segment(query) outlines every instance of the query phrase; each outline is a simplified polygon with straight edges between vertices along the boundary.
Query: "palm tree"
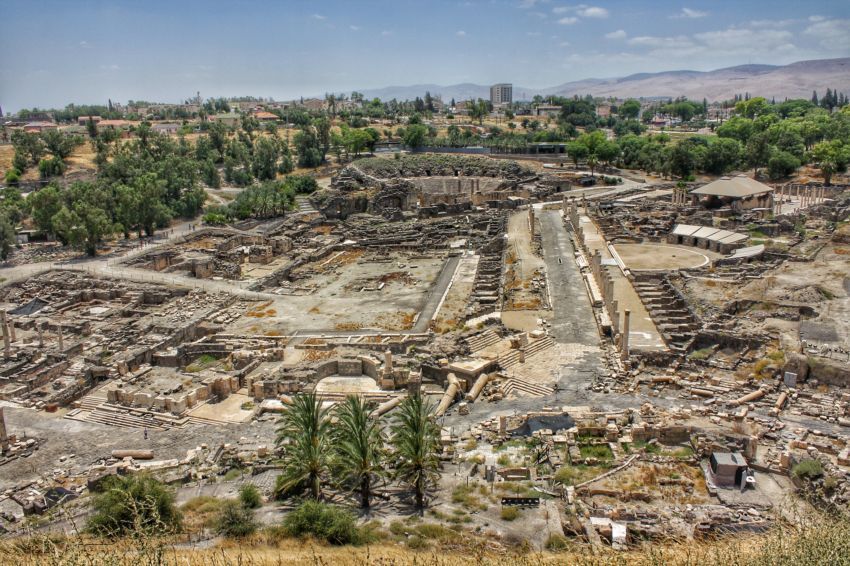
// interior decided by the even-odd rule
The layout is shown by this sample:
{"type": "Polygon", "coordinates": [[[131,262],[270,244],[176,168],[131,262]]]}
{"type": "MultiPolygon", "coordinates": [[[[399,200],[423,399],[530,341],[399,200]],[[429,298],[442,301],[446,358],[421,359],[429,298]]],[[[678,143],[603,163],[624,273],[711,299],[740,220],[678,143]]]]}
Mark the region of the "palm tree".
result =
{"type": "Polygon", "coordinates": [[[364,400],[355,395],[351,395],[335,408],[334,414],[337,419],[335,427],[333,467],[341,482],[356,486],[355,490],[359,492],[362,508],[369,508],[374,482],[385,474],[382,465],[384,454],[384,437],[379,418],[371,419],[371,412],[364,400]]]}
{"type": "Polygon", "coordinates": [[[398,458],[396,473],[398,478],[414,488],[417,507],[423,508],[426,490],[433,485],[439,477],[437,451],[439,444],[439,428],[432,419],[433,405],[424,401],[421,395],[416,394],[408,397],[400,404],[397,414],[397,421],[392,428],[392,443],[398,458]]]}
{"type": "Polygon", "coordinates": [[[329,459],[329,422],[327,410],[321,408],[321,402],[314,393],[303,393],[295,396],[282,415],[276,441],[279,446],[285,443],[285,466],[279,485],[282,490],[287,491],[307,484],[314,499],[319,499],[321,494],[321,480],[327,471],[329,459]]]}

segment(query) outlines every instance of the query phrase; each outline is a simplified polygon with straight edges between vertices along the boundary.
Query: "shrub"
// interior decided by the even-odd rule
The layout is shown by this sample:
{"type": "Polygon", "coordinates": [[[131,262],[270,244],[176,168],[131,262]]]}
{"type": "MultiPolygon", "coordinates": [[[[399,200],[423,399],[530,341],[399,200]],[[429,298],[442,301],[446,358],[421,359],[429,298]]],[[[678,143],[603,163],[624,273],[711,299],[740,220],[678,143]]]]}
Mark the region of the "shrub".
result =
{"type": "Polygon", "coordinates": [[[160,534],[170,533],[179,530],[181,522],[181,516],[175,505],[173,492],[161,482],[149,476],[142,475],[138,476],[108,478],[102,485],[102,492],[95,496],[93,504],[94,512],[88,522],[88,530],[102,536],[115,537],[131,533],[160,534]]]}
{"type": "Polygon", "coordinates": [[[297,508],[285,516],[283,525],[288,535],[296,537],[312,536],[333,545],[360,544],[366,542],[364,534],[356,525],[354,516],[344,509],[316,501],[306,501],[297,508]]]}
{"type": "Polygon", "coordinates": [[[219,512],[216,524],[218,533],[226,537],[235,538],[242,538],[251,535],[256,531],[257,527],[252,511],[241,502],[236,500],[229,500],[222,503],[219,512]]]}
{"type": "Polygon", "coordinates": [[[553,533],[549,535],[546,541],[545,546],[546,549],[552,551],[562,551],[567,549],[569,545],[568,539],[563,535],[557,533],[553,533]]]}
{"type": "Polygon", "coordinates": [[[5,179],[6,183],[10,186],[17,186],[19,183],[21,175],[21,171],[13,167],[7,171],[5,175],[5,179]]]}
{"type": "Polygon", "coordinates": [[[501,516],[502,520],[509,521],[513,521],[519,517],[520,513],[518,509],[514,507],[503,507],[501,510],[501,516]]]}
{"type": "Polygon", "coordinates": [[[823,467],[820,461],[812,459],[808,459],[802,461],[794,466],[792,470],[793,475],[798,478],[812,480],[817,478],[823,475],[823,467]]]}
{"type": "Polygon", "coordinates": [[[257,487],[252,484],[244,484],[239,490],[239,499],[244,507],[248,509],[256,509],[262,505],[262,497],[257,487]]]}

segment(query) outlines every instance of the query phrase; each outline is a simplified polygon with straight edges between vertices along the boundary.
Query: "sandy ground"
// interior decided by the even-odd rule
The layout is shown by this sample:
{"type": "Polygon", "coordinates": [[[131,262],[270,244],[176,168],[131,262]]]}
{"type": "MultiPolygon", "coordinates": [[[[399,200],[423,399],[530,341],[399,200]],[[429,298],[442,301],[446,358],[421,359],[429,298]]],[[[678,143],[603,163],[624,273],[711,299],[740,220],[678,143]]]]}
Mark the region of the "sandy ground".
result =
{"type": "Polygon", "coordinates": [[[711,260],[723,257],[723,255],[707,250],[700,250],[690,247],[662,244],[646,243],[644,244],[615,244],[615,249],[627,267],[633,270],[658,270],[662,271],[680,269],[696,268],[708,264],[711,260]]]}

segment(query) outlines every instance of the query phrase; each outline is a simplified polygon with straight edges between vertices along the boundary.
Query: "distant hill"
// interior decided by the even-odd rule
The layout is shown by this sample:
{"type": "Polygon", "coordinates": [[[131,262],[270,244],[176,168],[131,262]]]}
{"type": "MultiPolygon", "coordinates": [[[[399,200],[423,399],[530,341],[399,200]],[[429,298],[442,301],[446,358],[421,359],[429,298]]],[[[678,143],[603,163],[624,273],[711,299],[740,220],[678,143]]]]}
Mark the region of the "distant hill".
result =
{"type": "MultiPolygon", "coordinates": [[[[731,99],[734,95],[749,92],[751,96],[762,96],[779,100],[786,98],[810,98],[814,89],[822,96],[828,87],[850,95],[850,58],[840,58],[797,62],[782,66],[755,64],[742,65],[705,72],[688,70],[633,74],[625,77],[598,79],[593,78],[569,82],[547,88],[532,88],[514,85],[514,100],[529,99],[536,94],[565,96],[582,95],[645,98],[686,96],[691,99],[707,98],[709,101],[731,99]]],[[[407,86],[394,86],[377,89],[366,89],[361,92],[368,98],[393,99],[404,100],[424,96],[426,91],[434,95],[441,95],[444,101],[489,97],[489,85],[462,83],[453,85],[422,84],[407,86]]]]}

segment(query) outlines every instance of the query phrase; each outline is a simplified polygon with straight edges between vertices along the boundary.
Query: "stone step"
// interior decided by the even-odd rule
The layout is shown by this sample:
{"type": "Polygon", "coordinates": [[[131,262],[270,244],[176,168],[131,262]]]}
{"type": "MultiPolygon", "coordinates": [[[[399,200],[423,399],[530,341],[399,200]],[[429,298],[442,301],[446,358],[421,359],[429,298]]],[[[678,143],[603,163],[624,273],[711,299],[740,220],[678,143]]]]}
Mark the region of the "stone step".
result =
{"type": "Polygon", "coordinates": [[[549,387],[528,382],[518,378],[510,378],[502,384],[502,390],[506,395],[514,393],[518,391],[533,396],[545,396],[554,393],[553,389],[549,387]]]}

